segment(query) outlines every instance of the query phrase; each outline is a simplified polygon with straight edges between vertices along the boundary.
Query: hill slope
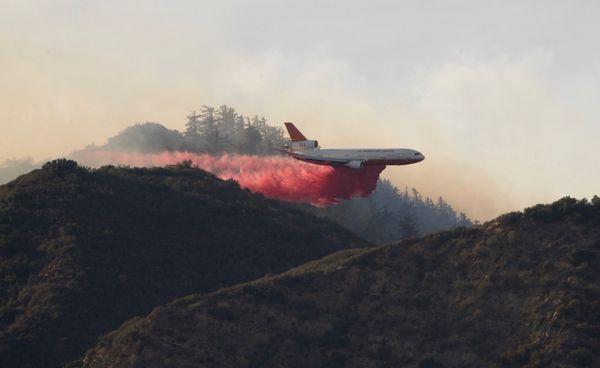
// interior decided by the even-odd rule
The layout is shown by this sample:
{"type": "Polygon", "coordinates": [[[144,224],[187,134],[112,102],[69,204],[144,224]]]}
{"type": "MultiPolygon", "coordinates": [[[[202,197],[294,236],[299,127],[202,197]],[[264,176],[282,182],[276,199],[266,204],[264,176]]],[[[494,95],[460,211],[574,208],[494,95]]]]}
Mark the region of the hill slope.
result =
{"type": "Polygon", "coordinates": [[[156,309],[146,317],[131,320],[104,338],[83,360],[85,367],[461,367],[520,366],[567,367],[600,365],[600,284],[598,278],[600,267],[600,201],[595,197],[593,205],[566,198],[548,206],[537,206],[522,213],[513,213],[476,228],[455,230],[383,247],[343,251],[274,277],[269,277],[209,294],[188,296],[156,309]]]}
{"type": "Polygon", "coordinates": [[[23,367],[60,366],[68,360],[79,357],[94,344],[98,335],[116,328],[126,319],[149,312],[156,306],[187,294],[214,290],[220,287],[257,278],[267,273],[280,272],[339,250],[365,243],[338,226],[283,204],[243,190],[234,182],[221,180],[208,173],[183,166],[165,169],[127,169],[108,167],[93,171],[78,167],[74,161],[57,160],[0,188],[0,367],[23,367]]]}

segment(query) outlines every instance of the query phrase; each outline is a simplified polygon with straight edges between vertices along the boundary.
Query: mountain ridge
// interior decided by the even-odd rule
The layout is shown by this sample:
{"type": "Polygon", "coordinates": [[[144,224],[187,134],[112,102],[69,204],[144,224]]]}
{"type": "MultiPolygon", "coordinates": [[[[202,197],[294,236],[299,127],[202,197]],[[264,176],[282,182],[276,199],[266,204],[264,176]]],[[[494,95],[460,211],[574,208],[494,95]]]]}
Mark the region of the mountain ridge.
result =
{"type": "Polygon", "coordinates": [[[101,339],[98,345],[87,353],[82,362],[85,367],[285,367],[325,366],[332,367],[433,367],[528,366],[587,367],[600,363],[597,348],[600,337],[600,284],[597,279],[600,266],[600,200],[596,196],[591,203],[565,198],[549,205],[538,205],[519,213],[509,213],[476,228],[460,228],[386,246],[338,252],[281,274],[230,287],[206,295],[191,295],[157,308],[147,316],[130,321],[101,339]]]}
{"type": "Polygon", "coordinates": [[[155,306],[194,292],[203,292],[282,271],[341,249],[369,244],[339,226],[315,217],[290,206],[241,189],[236,182],[219,180],[213,175],[184,164],[166,168],[134,169],[109,166],[94,170],[78,166],[73,160],[55,160],[0,187],[0,366],[61,366],[71,359],[76,359],[95,343],[97,336],[118,327],[126,319],[150,312],[155,306]]]}

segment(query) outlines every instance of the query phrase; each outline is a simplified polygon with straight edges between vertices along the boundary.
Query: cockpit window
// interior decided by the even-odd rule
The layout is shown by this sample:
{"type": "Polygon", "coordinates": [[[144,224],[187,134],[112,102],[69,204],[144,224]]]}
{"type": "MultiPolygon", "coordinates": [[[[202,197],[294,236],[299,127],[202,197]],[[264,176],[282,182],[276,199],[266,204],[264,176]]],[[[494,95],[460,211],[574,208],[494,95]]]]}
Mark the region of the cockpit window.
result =
{"type": "Polygon", "coordinates": [[[417,156],[422,155],[418,152],[415,152],[414,155],[417,156]]]}

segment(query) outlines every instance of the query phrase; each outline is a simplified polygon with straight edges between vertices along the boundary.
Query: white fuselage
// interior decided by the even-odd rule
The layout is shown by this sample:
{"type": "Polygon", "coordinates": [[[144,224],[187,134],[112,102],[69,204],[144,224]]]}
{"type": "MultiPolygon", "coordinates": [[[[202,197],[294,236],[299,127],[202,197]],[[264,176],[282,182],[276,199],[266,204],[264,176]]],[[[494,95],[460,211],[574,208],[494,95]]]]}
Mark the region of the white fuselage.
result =
{"type": "Polygon", "coordinates": [[[392,149],[323,149],[316,148],[312,149],[295,150],[288,153],[297,159],[317,164],[329,165],[333,166],[344,165],[354,168],[359,168],[364,166],[379,165],[406,165],[422,161],[424,157],[421,153],[415,150],[398,148],[392,149]]]}

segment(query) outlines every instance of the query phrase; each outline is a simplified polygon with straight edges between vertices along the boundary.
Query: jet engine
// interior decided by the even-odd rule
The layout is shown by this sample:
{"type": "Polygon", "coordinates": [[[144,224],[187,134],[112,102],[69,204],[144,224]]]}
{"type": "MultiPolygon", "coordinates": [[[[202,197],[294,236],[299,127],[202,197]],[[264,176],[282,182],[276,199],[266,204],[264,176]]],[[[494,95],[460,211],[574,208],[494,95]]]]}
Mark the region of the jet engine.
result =
{"type": "Polygon", "coordinates": [[[292,141],[290,145],[292,150],[301,150],[314,149],[318,148],[318,141],[314,140],[306,140],[304,141],[292,141]]]}
{"type": "Polygon", "coordinates": [[[346,166],[353,169],[359,169],[363,167],[363,162],[361,161],[351,161],[345,164],[345,166],[346,166]]]}

